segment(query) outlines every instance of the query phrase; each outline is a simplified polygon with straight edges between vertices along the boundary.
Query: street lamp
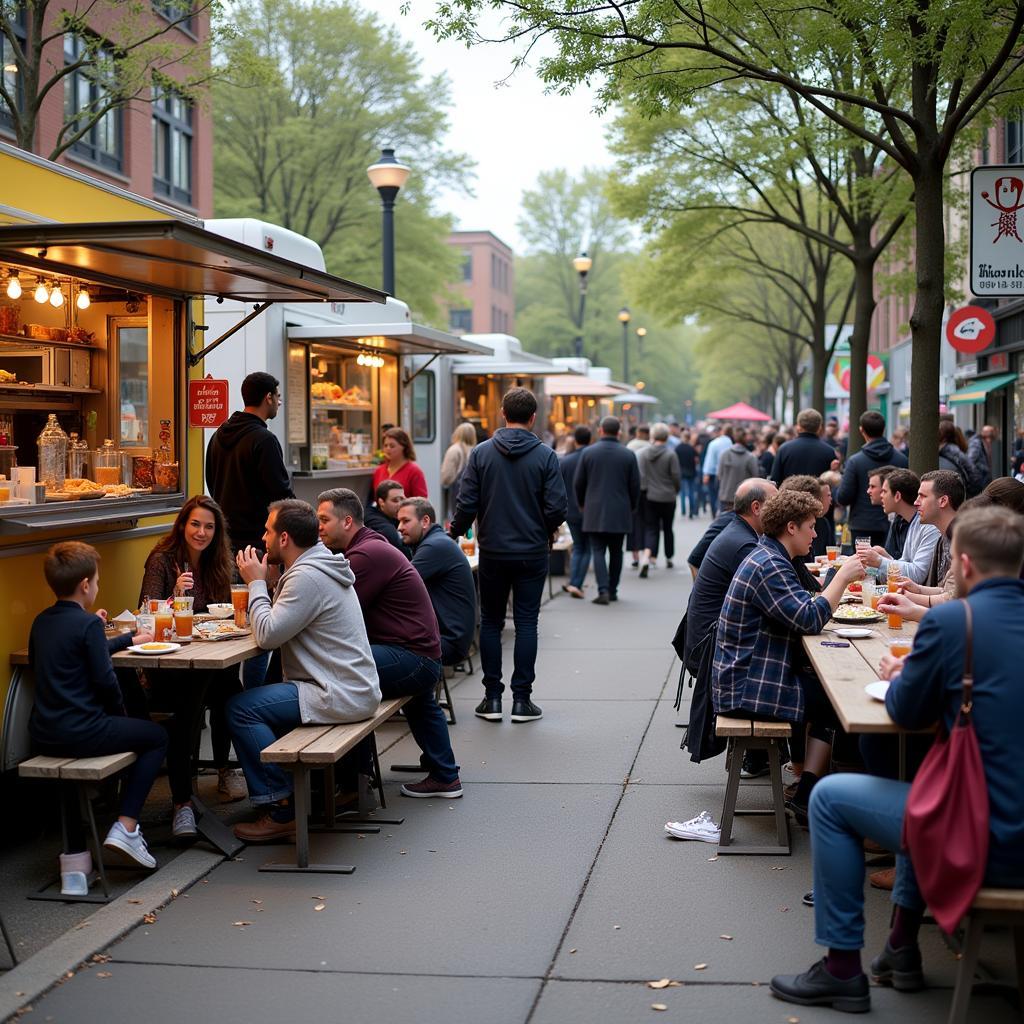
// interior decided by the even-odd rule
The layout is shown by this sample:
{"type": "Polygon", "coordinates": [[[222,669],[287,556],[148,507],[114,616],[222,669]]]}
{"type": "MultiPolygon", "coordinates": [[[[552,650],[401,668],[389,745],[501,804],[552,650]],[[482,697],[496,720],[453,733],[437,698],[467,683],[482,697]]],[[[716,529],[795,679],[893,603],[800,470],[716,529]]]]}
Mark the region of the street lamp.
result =
{"type": "Polygon", "coordinates": [[[593,265],[593,261],[584,250],[572,260],[573,267],[579,276],[580,298],[577,325],[577,334],[574,341],[574,354],[578,359],[583,357],[583,328],[585,303],[587,288],[587,276],[593,265]]]}
{"type": "Polygon", "coordinates": [[[630,310],[624,305],[618,313],[618,319],[622,325],[623,329],[623,380],[628,382],[629,378],[629,356],[628,352],[629,330],[629,325],[631,318],[630,310]]]}
{"type": "Polygon", "coordinates": [[[641,326],[636,329],[636,334],[638,338],[638,345],[641,352],[644,339],[647,334],[647,329],[641,326]]]}
{"type": "Polygon", "coordinates": [[[410,174],[410,168],[396,161],[393,148],[383,148],[379,162],[367,168],[367,173],[372,185],[377,189],[382,201],[382,265],[383,291],[390,295],[395,295],[394,242],[394,204],[398,193],[410,174]]]}

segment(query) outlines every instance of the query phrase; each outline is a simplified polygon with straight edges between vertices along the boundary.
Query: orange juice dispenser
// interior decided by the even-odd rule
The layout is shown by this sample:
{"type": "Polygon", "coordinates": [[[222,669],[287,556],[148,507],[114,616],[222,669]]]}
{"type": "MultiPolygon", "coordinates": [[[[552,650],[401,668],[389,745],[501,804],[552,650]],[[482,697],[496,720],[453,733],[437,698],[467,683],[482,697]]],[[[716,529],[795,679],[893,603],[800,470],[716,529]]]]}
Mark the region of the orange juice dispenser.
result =
{"type": "Polygon", "coordinates": [[[122,452],[114,446],[114,441],[108,438],[101,447],[95,450],[93,471],[95,482],[100,485],[116,485],[121,483],[122,452]]]}

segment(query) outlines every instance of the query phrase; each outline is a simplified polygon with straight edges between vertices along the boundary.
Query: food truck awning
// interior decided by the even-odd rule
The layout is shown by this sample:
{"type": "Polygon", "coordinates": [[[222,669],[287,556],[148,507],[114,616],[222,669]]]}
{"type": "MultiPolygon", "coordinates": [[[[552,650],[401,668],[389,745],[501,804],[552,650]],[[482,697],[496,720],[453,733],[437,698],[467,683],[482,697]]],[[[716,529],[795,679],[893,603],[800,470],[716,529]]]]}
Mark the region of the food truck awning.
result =
{"type": "Polygon", "coordinates": [[[312,269],[184,222],[169,220],[0,226],[0,261],[39,271],[43,274],[78,277],[117,288],[172,297],[209,296],[252,303],[281,302],[383,302],[386,297],[382,292],[312,269]]]}
{"type": "Polygon", "coordinates": [[[433,328],[409,322],[391,323],[320,325],[287,328],[288,340],[320,342],[361,351],[371,350],[396,355],[430,355],[485,354],[492,351],[486,347],[433,328]]]}
{"type": "MultiPolygon", "coordinates": [[[[568,368],[560,366],[547,359],[524,352],[521,359],[495,358],[480,360],[470,359],[458,360],[453,367],[453,374],[461,376],[476,376],[490,374],[500,376],[519,376],[548,377],[570,375],[579,380],[575,372],[568,368]]],[[[480,346],[480,352],[492,352],[492,348],[480,346]]],[[[545,385],[545,390],[549,390],[549,385],[545,385]]]]}
{"type": "Polygon", "coordinates": [[[601,382],[588,377],[575,375],[548,382],[545,389],[549,396],[611,397],[622,395],[624,389],[614,385],[601,382]]]}
{"type": "Polygon", "coordinates": [[[619,404],[650,405],[657,404],[661,401],[654,396],[644,392],[632,392],[618,395],[613,399],[614,403],[619,404]]]}

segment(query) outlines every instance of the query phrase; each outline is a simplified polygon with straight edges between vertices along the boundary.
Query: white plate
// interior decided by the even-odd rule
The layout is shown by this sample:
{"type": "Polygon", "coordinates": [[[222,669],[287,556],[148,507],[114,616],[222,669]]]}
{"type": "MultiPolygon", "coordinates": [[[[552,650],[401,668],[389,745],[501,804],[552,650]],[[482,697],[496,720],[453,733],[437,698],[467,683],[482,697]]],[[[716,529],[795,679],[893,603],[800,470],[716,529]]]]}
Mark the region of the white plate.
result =
{"type": "Polygon", "coordinates": [[[885,701],[886,694],[891,684],[887,681],[879,680],[865,685],[865,692],[873,699],[881,702],[885,701]]]}
{"type": "Polygon", "coordinates": [[[834,630],[835,634],[846,639],[858,639],[870,637],[874,635],[872,631],[866,628],[854,627],[846,627],[844,628],[838,628],[834,630]]]}
{"type": "Polygon", "coordinates": [[[141,645],[134,645],[127,648],[128,652],[149,656],[157,656],[169,653],[181,649],[182,644],[174,643],[160,643],[157,647],[145,647],[141,645]]]}

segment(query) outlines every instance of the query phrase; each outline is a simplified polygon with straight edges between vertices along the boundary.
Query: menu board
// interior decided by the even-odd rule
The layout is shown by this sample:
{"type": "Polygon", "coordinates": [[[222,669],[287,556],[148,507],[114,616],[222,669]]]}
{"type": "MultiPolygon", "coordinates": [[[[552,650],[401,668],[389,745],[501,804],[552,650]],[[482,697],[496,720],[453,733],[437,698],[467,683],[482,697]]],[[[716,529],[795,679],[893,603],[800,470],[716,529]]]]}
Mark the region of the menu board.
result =
{"type": "Polygon", "coordinates": [[[286,408],[287,422],[287,440],[289,444],[306,445],[308,438],[308,412],[309,394],[306,369],[307,363],[307,349],[305,345],[290,343],[288,351],[286,408]]]}

